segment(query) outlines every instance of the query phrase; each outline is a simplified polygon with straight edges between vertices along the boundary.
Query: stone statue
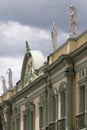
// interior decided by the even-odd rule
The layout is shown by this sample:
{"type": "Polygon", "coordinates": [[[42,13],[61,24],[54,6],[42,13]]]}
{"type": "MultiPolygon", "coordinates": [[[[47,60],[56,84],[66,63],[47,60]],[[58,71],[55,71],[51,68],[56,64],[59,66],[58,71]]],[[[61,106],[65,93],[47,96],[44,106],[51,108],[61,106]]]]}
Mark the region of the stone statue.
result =
{"type": "Polygon", "coordinates": [[[4,76],[1,76],[2,83],[3,91],[4,95],[7,91],[6,82],[4,78],[4,76]]]}
{"type": "Polygon", "coordinates": [[[51,35],[53,47],[54,50],[58,49],[57,48],[57,30],[55,24],[56,23],[53,23],[51,35]]]}
{"type": "Polygon", "coordinates": [[[12,71],[9,67],[6,73],[8,74],[8,81],[9,89],[8,87],[9,90],[13,89],[13,85],[12,78],[12,71]]]}
{"type": "Polygon", "coordinates": [[[70,29],[70,38],[73,38],[77,36],[77,16],[76,7],[72,5],[68,8],[70,8],[70,12],[69,15],[71,16],[70,29]]]}

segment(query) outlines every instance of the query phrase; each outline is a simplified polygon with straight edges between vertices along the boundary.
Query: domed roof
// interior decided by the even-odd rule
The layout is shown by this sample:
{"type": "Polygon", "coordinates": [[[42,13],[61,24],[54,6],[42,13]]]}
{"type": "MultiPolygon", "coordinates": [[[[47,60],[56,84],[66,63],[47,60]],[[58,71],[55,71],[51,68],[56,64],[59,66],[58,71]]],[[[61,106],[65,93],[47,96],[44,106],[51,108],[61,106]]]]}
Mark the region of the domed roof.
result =
{"type": "Polygon", "coordinates": [[[30,53],[32,57],[34,65],[34,69],[39,69],[43,64],[45,60],[45,59],[41,51],[38,51],[34,50],[36,51],[31,50],[30,53]]]}

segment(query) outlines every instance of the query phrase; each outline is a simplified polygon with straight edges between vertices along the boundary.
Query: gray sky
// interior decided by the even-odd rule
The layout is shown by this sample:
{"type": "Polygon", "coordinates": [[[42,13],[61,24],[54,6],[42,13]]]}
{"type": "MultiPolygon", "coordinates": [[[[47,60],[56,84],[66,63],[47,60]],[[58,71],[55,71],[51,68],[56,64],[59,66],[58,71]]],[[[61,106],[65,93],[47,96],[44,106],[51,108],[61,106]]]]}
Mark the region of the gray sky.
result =
{"type": "MultiPolygon", "coordinates": [[[[87,11],[87,0],[81,0],[83,1],[77,0],[59,0],[61,1],[55,0],[1,0],[0,7],[0,46],[1,44],[0,51],[0,76],[4,76],[5,77],[7,86],[8,86],[7,81],[8,83],[7,78],[6,71],[9,67],[12,68],[13,74],[13,81],[14,85],[20,78],[20,74],[22,65],[23,58],[25,51],[25,40],[29,41],[29,45],[32,50],[41,50],[46,58],[52,51],[52,43],[50,34],[53,21],[54,23],[55,21],[58,32],[58,46],[59,46],[65,42],[68,37],[69,28],[70,20],[70,16],[68,16],[69,8],[70,5],[75,5],[77,9],[78,19],[78,34],[84,31],[87,27],[86,28],[87,19],[85,15],[87,11]]],[[[1,80],[0,83],[0,88],[1,92],[0,93],[2,93],[2,89],[1,80]]]]}

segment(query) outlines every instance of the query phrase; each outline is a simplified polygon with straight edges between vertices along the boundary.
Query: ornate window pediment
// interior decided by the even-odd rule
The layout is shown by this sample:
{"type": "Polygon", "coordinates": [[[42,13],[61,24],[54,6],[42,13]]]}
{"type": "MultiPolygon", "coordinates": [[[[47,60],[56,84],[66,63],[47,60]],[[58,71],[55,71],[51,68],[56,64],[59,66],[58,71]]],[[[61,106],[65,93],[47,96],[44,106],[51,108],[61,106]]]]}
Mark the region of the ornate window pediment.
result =
{"type": "Polygon", "coordinates": [[[41,66],[43,66],[44,60],[43,54],[39,51],[32,51],[28,48],[28,44],[26,50],[26,51],[23,62],[21,74],[21,82],[22,88],[27,86],[28,85],[38,77],[37,71],[38,71],[41,66]]]}

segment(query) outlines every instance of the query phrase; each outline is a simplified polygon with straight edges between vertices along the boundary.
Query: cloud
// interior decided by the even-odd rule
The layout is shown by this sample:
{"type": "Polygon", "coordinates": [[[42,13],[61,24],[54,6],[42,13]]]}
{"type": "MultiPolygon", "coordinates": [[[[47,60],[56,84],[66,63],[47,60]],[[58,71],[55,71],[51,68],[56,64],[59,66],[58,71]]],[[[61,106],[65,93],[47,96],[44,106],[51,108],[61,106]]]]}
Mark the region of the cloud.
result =
{"type": "Polygon", "coordinates": [[[78,0],[69,0],[65,1],[65,0],[60,1],[56,0],[31,0],[33,1],[25,0],[26,1],[22,0],[2,0],[1,4],[0,5],[0,21],[4,22],[13,21],[17,22],[24,25],[28,25],[34,27],[42,28],[50,30],[49,29],[50,27],[55,20],[55,24],[56,23],[58,29],[63,31],[64,32],[68,32],[69,22],[69,15],[68,17],[67,12],[69,12],[69,6],[72,4],[76,5],[78,12],[79,26],[79,30],[82,29],[86,28],[86,22],[87,20],[83,14],[85,14],[86,11],[87,13],[87,9],[86,7],[87,1],[85,0],[80,1],[78,0]]]}
{"type": "Polygon", "coordinates": [[[2,47],[1,45],[0,52],[0,56],[9,56],[11,57],[18,56],[22,55],[23,56],[25,49],[25,41],[28,40],[29,42],[30,48],[33,49],[38,50],[38,49],[42,51],[45,55],[46,56],[50,50],[51,45],[50,43],[51,39],[50,36],[50,32],[49,32],[46,30],[42,30],[37,28],[33,28],[29,26],[25,26],[20,24],[19,23],[10,21],[11,22],[5,23],[0,23],[0,40],[2,47]],[[45,50],[43,46],[47,47],[45,50]]]}

